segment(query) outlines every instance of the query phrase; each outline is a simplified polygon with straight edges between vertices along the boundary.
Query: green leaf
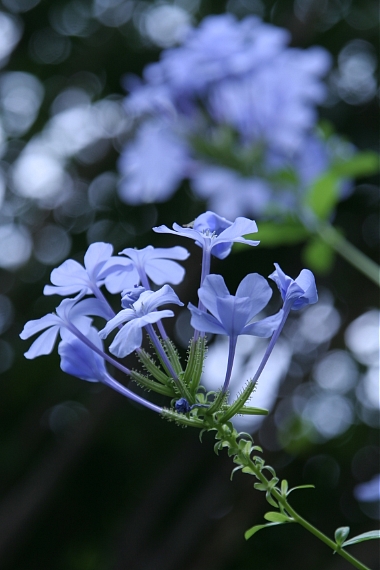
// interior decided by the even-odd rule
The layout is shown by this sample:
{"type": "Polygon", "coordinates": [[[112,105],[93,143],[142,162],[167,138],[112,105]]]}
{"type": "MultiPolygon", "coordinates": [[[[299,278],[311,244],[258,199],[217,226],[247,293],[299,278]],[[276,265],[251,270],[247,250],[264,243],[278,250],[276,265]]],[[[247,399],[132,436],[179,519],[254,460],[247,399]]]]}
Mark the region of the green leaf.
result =
{"type": "Polygon", "coordinates": [[[337,528],[334,535],[335,539],[336,542],[338,546],[342,546],[343,543],[347,537],[350,531],[350,527],[346,526],[348,527],[341,527],[337,528]]]}
{"type": "Polygon", "coordinates": [[[285,497],[287,496],[288,492],[288,484],[287,480],[283,479],[281,482],[281,494],[285,497]]]}
{"type": "MultiPolygon", "coordinates": [[[[258,226],[258,232],[244,236],[248,239],[260,240],[260,245],[266,247],[275,247],[295,244],[303,241],[310,235],[308,230],[301,224],[297,222],[288,222],[282,223],[276,222],[261,222],[258,226]]],[[[247,246],[241,243],[235,243],[233,247],[233,251],[239,251],[247,246]]]]}
{"type": "Polygon", "coordinates": [[[255,533],[264,528],[277,525],[279,524],[283,524],[284,523],[276,522],[273,522],[269,523],[260,525],[256,525],[245,532],[244,536],[246,540],[247,540],[252,537],[255,533]]]}
{"type": "Polygon", "coordinates": [[[306,205],[310,208],[317,217],[321,219],[326,219],[334,208],[339,199],[339,178],[335,173],[328,171],[315,181],[305,198],[306,205]]]}
{"type": "Polygon", "coordinates": [[[335,258],[335,253],[331,246],[317,236],[310,240],[305,246],[302,252],[302,257],[307,266],[312,270],[321,275],[327,274],[332,268],[335,258]]]}
{"type": "Polygon", "coordinates": [[[356,154],[349,159],[340,162],[333,165],[332,172],[338,176],[343,177],[356,177],[374,174],[380,170],[379,161],[379,156],[377,153],[370,151],[364,151],[356,154]]]}
{"type": "Polygon", "coordinates": [[[310,488],[315,489],[315,486],[312,484],[304,484],[306,485],[302,485],[291,488],[287,493],[287,496],[292,492],[295,490],[310,488]]]}
{"type": "Polygon", "coordinates": [[[241,469],[242,469],[242,467],[244,466],[240,465],[236,467],[232,470],[230,478],[231,482],[235,473],[236,472],[241,469]]]}
{"type": "Polygon", "coordinates": [[[374,539],[380,539],[380,530],[373,530],[375,531],[370,531],[359,535],[349,540],[344,542],[342,545],[344,547],[364,541],[374,539]]]}
{"type": "Polygon", "coordinates": [[[291,522],[292,520],[287,516],[281,513],[277,512],[269,511],[271,512],[267,512],[264,516],[265,519],[271,522],[276,522],[280,523],[291,522]]]}

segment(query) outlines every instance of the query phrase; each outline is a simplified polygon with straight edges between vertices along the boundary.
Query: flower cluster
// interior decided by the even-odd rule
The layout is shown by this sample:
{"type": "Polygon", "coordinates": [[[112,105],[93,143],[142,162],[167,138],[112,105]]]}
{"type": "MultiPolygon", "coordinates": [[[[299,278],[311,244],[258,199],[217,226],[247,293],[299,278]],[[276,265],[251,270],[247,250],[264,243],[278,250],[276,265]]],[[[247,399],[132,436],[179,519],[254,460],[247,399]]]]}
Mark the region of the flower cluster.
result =
{"type": "MultiPolygon", "coordinates": [[[[330,55],[319,46],[305,50],[287,47],[291,37],[286,30],[264,23],[255,17],[247,17],[239,22],[231,14],[206,17],[197,28],[190,29],[181,46],[162,51],[160,62],[145,67],[143,82],[129,76],[126,80],[126,87],[130,92],[125,102],[126,112],[139,119],[136,135],[126,146],[119,161],[121,175],[120,196],[127,203],[134,204],[165,201],[174,193],[183,179],[188,179],[195,194],[207,201],[210,208],[222,216],[259,215],[290,211],[297,207],[306,187],[327,169],[337,153],[342,153],[342,144],[337,146],[331,138],[328,143],[316,131],[316,105],[324,101],[326,89],[321,79],[330,68],[330,55]]],[[[353,152],[346,144],[343,152],[353,152]]]]}
{"type": "MultiPolygon", "coordinates": [[[[44,288],[45,295],[75,296],[62,300],[55,312],[27,323],[20,336],[24,340],[41,332],[24,356],[30,359],[51,353],[58,337],[61,339],[58,346],[62,370],[81,379],[93,382],[101,382],[153,410],[162,413],[164,409],[126,388],[113,377],[107,368],[109,364],[142,386],[171,398],[173,408],[179,416],[210,414],[220,410],[228,414],[229,406],[226,402],[238,337],[242,335],[251,335],[270,339],[266,353],[250,384],[251,391],[269,356],[291,310],[298,310],[318,300],[314,278],[309,270],[304,269],[296,280],[286,276],[278,265],[270,277],[278,285],[284,305],[276,314],[263,318],[258,318],[272,296],[272,290],[265,278],[256,273],[248,274],[241,282],[234,296],[229,291],[222,276],[210,273],[211,255],[223,259],[229,255],[234,242],[255,246],[259,243],[243,236],[258,231],[255,222],[246,218],[238,218],[233,222],[207,211],[185,227],[174,224],[172,230],[163,225],[152,229],[158,233],[168,233],[192,239],[202,250],[202,269],[198,294],[198,306],[188,303],[194,335],[190,343],[187,363],[184,369],[176,349],[164,329],[163,319],[174,317],[174,311],[162,306],[183,304],[169,284],[178,284],[186,273],[176,260],[185,260],[188,256],[187,250],[179,246],[165,249],[149,246],[142,250],[125,249],[117,256],[112,256],[112,245],[103,243],[94,243],[89,246],[83,265],[69,259],[51,273],[51,283],[44,288]],[[219,394],[205,397],[201,382],[206,339],[205,333],[226,335],[229,339],[229,353],[225,376],[219,394]],[[148,375],[129,369],[119,361],[135,351],[148,375]],[[104,285],[111,292],[121,293],[121,309],[116,315],[101,289],[104,285]],[[143,348],[144,334],[148,337],[154,350],[153,357],[143,348]],[[116,329],[118,330],[107,351],[104,347],[103,342],[116,329]],[[99,332],[94,325],[93,317],[100,317],[105,323],[99,332]]],[[[241,401],[233,404],[234,408],[241,413],[248,396],[246,392],[241,401]]]]}

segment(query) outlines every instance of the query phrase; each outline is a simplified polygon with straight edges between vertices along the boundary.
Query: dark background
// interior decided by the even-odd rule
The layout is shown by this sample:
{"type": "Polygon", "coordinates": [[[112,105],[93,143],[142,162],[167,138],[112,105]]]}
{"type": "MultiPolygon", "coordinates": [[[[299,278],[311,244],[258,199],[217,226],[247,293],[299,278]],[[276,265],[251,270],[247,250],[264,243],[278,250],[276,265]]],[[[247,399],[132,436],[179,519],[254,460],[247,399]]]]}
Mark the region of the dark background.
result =
{"type": "MultiPolygon", "coordinates": [[[[154,236],[150,229],[154,225],[187,222],[203,211],[205,205],[195,201],[185,185],[167,204],[133,207],[121,203],[112,188],[101,204],[91,199],[91,182],[104,172],[116,172],[117,153],[128,135],[124,131],[112,140],[94,140],[87,153],[78,150],[64,163],[74,189],[68,206],[50,205],[16,196],[9,185],[0,215],[2,224],[13,222],[26,226],[35,243],[33,255],[26,262],[0,269],[2,332],[0,339],[1,434],[0,439],[0,567],[5,570],[163,570],[342,569],[350,567],[302,529],[292,525],[267,529],[245,542],[244,530],[262,522],[267,505],[261,493],[253,490],[253,480],[239,472],[230,483],[231,462],[224,452],[214,456],[210,434],[200,444],[197,432],[179,428],[101,387],[62,374],[57,354],[31,361],[22,358],[28,344],[17,338],[25,322],[53,310],[57,299],[40,296],[52,268],[64,260],[50,263],[40,243],[43,227],[59,227],[67,237],[67,255],[81,261],[88,242],[107,238],[117,248],[175,244],[165,236],[154,236]]],[[[93,16],[93,2],[33,0],[2,1],[2,11],[12,14],[23,28],[22,37],[0,74],[19,70],[36,76],[46,91],[34,123],[21,135],[9,133],[7,147],[0,162],[4,172],[9,172],[23,147],[49,123],[51,106],[61,92],[73,87],[88,91],[93,102],[108,98],[118,105],[124,95],[120,77],[129,71],[140,75],[145,64],[158,59],[160,50],[144,33],[144,14],[154,3],[129,1],[131,15],[125,22],[93,16]]],[[[353,536],[376,527],[376,512],[358,503],[353,494],[356,485],[369,480],[379,471],[378,438],[374,409],[365,415],[356,405],[354,388],[348,396],[355,412],[349,426],[334,437],[322,437],[317,430],[305,430],[294,406],[284,422],[274,421],[275,409],[253,438],[263,445],[265,458],[292,485],[314,483],[317,489],[297,492],[292,504],[331,537],[336,526],[349,525],[353,536]]],[[[257,12],[265,21],[290,29],[294,46],[324,45],[334,56],[336,74],[339,70],[339,54],[353,40],[376,60],[377,46],[376,3],[353,0],[251,2],[242,0],[228,3],[226,7],[240,17],[257,12]]],[[[331,349],[346,350],[344,333],[350,322],[378,304],[378,288],[343,260],[337,257],[330,272],[317,276],[318,287],[329,294],[342,322],[332,340],[319,343],[298,375],[290,374],[280,389],[276,410],[302,384],[313,386],[313,364],[331,349]]],[[[359,149],[376,149],[378,130],[377,91],[363,98],[355,91],[339,91],[331,73],[329,103],[320,110],[320,116],[331,121],[337,132],[349,138],[359,149]]],[[[378,195],[375,178],[356,182],[356,191],[337,208],[335,222],[351,241],[376,261],[378,244],[378,195]]],[[[255,271],[268,276],[275,260],[293,277],[302,269],[302,244],[285,248],[255,249],[255,271]]],[[[218,267],[233,291],[252,262],[251,252],[245,251],[230,257],[218,267]]],[[[187,263],[188,279],[179,289],[182,301],[194,300],[198,277],[199,251],[192,247],[193,258],[187,263]]],[[[225,2],[181,2],[196,24],[206,15],[225,12],[225,2]]],[[[349,551],[373,568],[379,568],[378,546],[374,540],[351,547],[349,551]]],[[[115,6],[124,4],[103,0],[98,6],[115,6]]],[[[358,371],[365,374],[366,366],[358,361],[358,371]]]]}

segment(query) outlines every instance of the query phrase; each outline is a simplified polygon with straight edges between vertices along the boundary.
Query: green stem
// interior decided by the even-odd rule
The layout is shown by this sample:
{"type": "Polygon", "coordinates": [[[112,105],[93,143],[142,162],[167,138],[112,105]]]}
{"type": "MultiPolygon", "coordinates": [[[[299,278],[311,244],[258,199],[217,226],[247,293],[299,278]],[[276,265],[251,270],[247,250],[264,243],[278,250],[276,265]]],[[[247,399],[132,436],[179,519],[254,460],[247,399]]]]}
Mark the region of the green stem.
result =
{"type": "Polygon", "coordinates": [[[324,542],[328,546],[349,562],[356,568],[360,570],[370,570],[368,567],[359,561],[347,552],[338,546],[334,541],[330,539],[320,531],[298,514],[281,495],[277,492],[272,492],[275,497],[282,505],[297,523],[301,525],[320,540],[324,542]]]}
{"type": "Polygon", "coordinates": [[[352,265],[376,284],[380,286],[380,267],[357,248],[346,240],[333,226],[325,222],[316,227],[316,232],[320,237],[320,238],[333,248],[337,252],[352,265]]]}
{"type": "Polygon", "coordinates": [[[220,432],[221,425],[214,425],[222,436],[222,440],[226,442],[231,449],[238,449],[235,458],[235,462],[249,468],[249,469],[262,484],[266,486],[272,496],[285,510],[293,519],[296,522],[302,526],[311,533],[354,566],[360,570],[371,570],[344,550],[336,543],[325,535],[302,517],[291,507],[286,499],[276,487],[271,488],[269,480],[265,476],[260,468],[254,462],[246,452],[240,449],[233,431],[229,434],[224,430],[220,432]]]}

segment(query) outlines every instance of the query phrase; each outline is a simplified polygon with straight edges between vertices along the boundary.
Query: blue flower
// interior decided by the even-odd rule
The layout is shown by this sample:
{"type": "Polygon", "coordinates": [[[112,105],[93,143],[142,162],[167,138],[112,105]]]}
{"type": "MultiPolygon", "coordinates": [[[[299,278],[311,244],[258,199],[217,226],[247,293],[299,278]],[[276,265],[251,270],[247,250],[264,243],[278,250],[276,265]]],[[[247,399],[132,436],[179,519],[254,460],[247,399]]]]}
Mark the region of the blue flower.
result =
{"type": "Polygon", "coordinates": [[[97,299],[89,298],[81,301],[81,294],[73,299],[64,299],[57,308],[55,313],[51,313],[39,319],[29,321],[25,325],[23,330],[20,335],[21,339],[27,339],[39,332],[44,331],[32,344],[29,349],[24,355],[28,359],[33,359],[38,356],[50,354],[53,348],[59,334],[63,340],[78,330],[84,335],[88,333],[92,320],[86,315],[100,316],[106,319],[108,318],[108,313],[105,309],[104,304],[97,299]]]}
{"type": "MultiPolygon", "coordinates": [[[[87,381],[94,382],[102,382],[107,375],[104,359],[81,340],[73,335],[69,334],[59,343],[58,352],[61,358],[60,368],[66,373],[87,381]]],[[[98,331],[94,327],[90,326],[86,333],[87,338],[91,341],[92,344],[98,347],[100,351],[103,351],[103,344],[98,335],[98,331]]]]}
{"type": "Polygon", "coordinates": [[[314,275],[309,269],[303,269],[299,275],[295,280],[285,274],[277,263],[275,263],[276,270],[269,276],[275,282],[279,289],[284,303],[284,313],[288,310],[298,310],[308,305],[316,303],[318,301],[318,297],[314,275]]]}
{"type": "Polygon", "coordinates": [[[194,328],[203,332],[227,335],[234,338],[240,335],[250,335],[269,338],[281,320],[281,312],[275,315],[256,322],[252,322],[255,316],[264,309],[272,295],[272,291],[266,280],[256,272],[246,276],[240,283],[234,296],[229,293],[222,276],[212,274],[207,276],[198,292],[199,297],[203,305],[210,313],[197,308],[190,303],[189,308],[192,314],[191,323],[194,328]]]}
{"type": "Polygon", "coordinates": [[[185,269],[174,260],[184,260],[188,258],[189,252],[181,246],[177,246],[169,248],[155,248],[152,246],[148,246],[143,249],[139,250],[132,248],[127,248],[121,251],[119,255],[123,255],[129,258],[138,275],[138,282],[141,282],[146,289],[150,289],[149,284],[146,279],[148,277],[157,285],[162,285],[166,283],[178,284],[182,281],[185,273],[185,269]]]}
{"type": "Polygon", "coordinates": [[[78,338],[68,333],[60,343],[58,349],[61,359],[60,367],[66,373],[87,381],[94,382],[101,382],[130,399],[156,412],[161,412],[162,408],[150,402],[126,388],[109,375],[106,368],[105,362],[101,355],[103,351],[103,345],[94,327],[90,327],[86,332],[87,338],[93,347],[99,351],[97,352],[78,338]]]}
{"type": "Polygon", "coordinates": [[[169,285],[164,285],[162,288],[155,292],[149,290],[142,293],[139,297],[137,301],[132,304],[130,308],[123,309],[112,319],[108,323],[99,333],[101,338],[106,338],[110,332],[120,325],[126,323],[116,335],[110,347],[110,351],[115,355],[119,357],[123,357],[131,353],[142,346],[142,327],[149,327],[152,323],[156,323],[163,318],[175,316],[172,310],[156,310],[159,306],[170,303],[174,303],[183,306],[183,304],[173,290],[169,285]]]}
{"type": "MultiPolygon", "coordinates": [[[[44,289],[44,295],[50,295],[57,294],[63,296],[73,295],[78,293],[99,295],[99,287],[105,284],[108,289],[110,283],[109,279],[114,272],[123,270],[125,287],[127,287],[127,282],[132,287],[135,282],[135,277],[133,273],[133,264],[129,262],[124,264],[121,269],[122,262],[116,257],[112,257],[113,247],[110,243],[97,242],[90,245],[84,257],[84,267],[79,263],[73,259],[69,259],[53,270],[51,274],[51,281],[54,285],[46,285],[44,289]]],[[[122,290],[116,291],[111,285],[110,292],[114,293],[122,290]]]]}
{"type": "Polygon", "coordinates": [[[272,295],[272,291],[266,280],[258,274],[249,274],[241,282],[234,296],[230,295],[222,277],[218,275],[207,275],[198,293],[201,304],[199,309],[190,303],[188,307],[192,314],[191,323],[194,328],[199,331],[225,335],[229,336],[229,350],[227,368],[222,393],[226,392],[230,381],[238,336],[243,335],[249,335],[269,338],[279,325],[282,319],[282,310],[275,315],[252,323],[254,318],[267,304],[272,295]]]}
{"type": "Polygon", "coordinates": [[[173,231],[164,225],[152,229],[158,233],[170,233],[192,239],[204,250],[221,259],[227,257],[231,250],[232,244],[236,242],[254,246],[258,245],[259,241],[250,240],[243,237],[245,235],[257,232],[257,226],[254,221],[243,217],[238,217],[233,223],[219,216],[213,212],[209,211],[195,219],[191,227],[183,227],[175,223],[173,225],[173,231]]]}

